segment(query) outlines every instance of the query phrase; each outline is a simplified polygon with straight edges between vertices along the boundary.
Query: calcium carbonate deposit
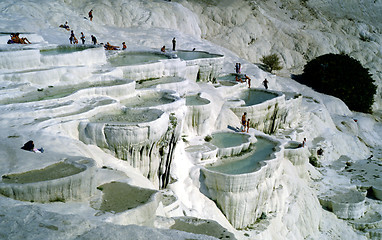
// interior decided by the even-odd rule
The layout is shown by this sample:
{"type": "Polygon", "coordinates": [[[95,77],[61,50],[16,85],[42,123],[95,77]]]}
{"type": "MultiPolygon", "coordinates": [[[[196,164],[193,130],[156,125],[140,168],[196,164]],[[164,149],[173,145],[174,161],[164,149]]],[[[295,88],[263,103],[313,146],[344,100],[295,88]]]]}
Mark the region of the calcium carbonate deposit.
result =
{"type": "Polygon", "coordinates": [[[181,0],[62,0],[58,1],[40,0],[19,1],[1,0],[0,8],[0,239],[129,239],[136,240],[199,239],[278,240],[382,239],[382,125],[381,120],[382,0],[266,0],[262,1],[232,0],[211,1],[181,0]],[[290,76],[300,74],[306,62],[326,53],[346,53],[360,61],[369,71],[377,86],[373,114],[353,112],[338,98],[319,93],[293,80],[290,76]],[[283,69],[272,73],[264,71],[260,59],[271,52],[279,55],[283,69]],[[25,44],[11,43],[19,36],[25,44]],[[267,88],[262,84],[266,78],[268,82],[267,88]]]}

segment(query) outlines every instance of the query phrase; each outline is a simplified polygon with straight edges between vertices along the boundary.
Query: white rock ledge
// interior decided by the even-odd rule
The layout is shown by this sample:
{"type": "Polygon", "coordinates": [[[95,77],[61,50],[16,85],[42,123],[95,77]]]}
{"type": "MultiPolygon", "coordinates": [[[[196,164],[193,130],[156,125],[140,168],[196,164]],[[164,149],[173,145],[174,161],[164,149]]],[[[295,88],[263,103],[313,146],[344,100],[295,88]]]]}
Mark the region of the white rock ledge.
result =
{"type": "Polygon", "coordinates": [[[103,192],[102,198],[97,202],[93,202],[93,207],[103,212],[108,212],[113,213],[105,218],[106,221],[121,225],[127,225],[132,224],[139,225],[154,226],[155,214],[161,200],[161,194],[159,191],[133,186],[126,183],[118,182],[111,182],[102,185],[97,188],[103,192]]]}
{"type": "Polygon", "coordinates": [[[252,138],[250,134],[244,133],[238,132],[240,133],[233,132],[224,131],[220,132],[215,132],[211,134],[212,138],[211,143],[217,147],[218,147],[217,157],[228,157],[237,155],[244,151],[249,149],[251,143],[255,143],[257,141],[256,138],[252,138]],[[231,137],[236,142],[231,142],[227,143],[227,142],[231,137]]]}
{"type": "Polygon", "coordinates": [[[178,58],[181,54],[184,55],[188,55],[183,58],[179,57],[184,61],[185,61],[187,66],[199,66],[197,77],[197,81],[209,81],[213,82],[219,75],[223,66],[224,59],[224,55],[216,54],[200,51],[190,51],[182,50],[177,52],[178,58]],[[202,57],[198,57],[197,55],[203,55],[202,57]]]}
{"type": "Polygon", "coordinates": [[[77,200],[85,199],[91,196],[95,190],[95,182],[94,175],[96,168],[95,161],[87,158],[70,158],[41,169],[20,173],[5,175],[0,183],[0,193],[8,197],[18,200],[45,203],[47,202],[77,200]]]}
{"type": "Polygon", "coordinates": [[[283,159],[284,153],[280,142],[270,137],[264,136],[255,136],[259,139],[262,138],[273,143],[275,147],[273,148],[274,152],[266,159],[259,162],[260,166],[253,172],[241,174],[227,174],[211,170],[204,167],[201,168],[202,173],[205,178],[204,181],[210,195],[209,197],[216,201],[218,205],[229,221],[235,228],[240,229],[252,224],[264,213],[268,213],[277,209],[270,209],[269,204],[273,191],[277,190],[276,181],[276,177],[280,172],[280,165],[283,159]]]}
{"type": "Polygon", "coordinates": [[[103,149],[106,149],[120,159],[125,160],[132,166],[139,169],[144,176],[149,178],[155,185],[163,186],[168,179],[169,169],[170,163],[172,159],[172,153],[178,137],[181,134],[176,132],[181,130],[176,128],[177,121],[166,113],[158,109],[127,109],[126,107],[125,112],[111,113],[110,114],[104,113],[97,115],[88,121],[79,123],[79,139],[86,144],[93,144],[103,149]]]}
{"type": "Polygon", "coordinates": [[[212,102],[208,99],[202,94],[198,93],[193,95],[186,96],[186,102],[187,110],[184,122],[183,128],[183,132],[190,135],[194,134],[195,135],[204,135],[209,133],[211,129],[211,124],[216,120],[212,118],[211,114],[213,106],[212,102]]]}
{"type": "Polygon", "coordinates": [[[340,218],[345,219],[356,219],[360,218],[366,213],[367,207],[365,204],[365,194],[367,193],[362,193],[354,190],[350,190],[346,192],[340,192],[332,195],[322,196],[318,197],[321,205],[326,208],[330,210],[340,218]]]}
{"type": "Polygon", "coordinates": [[[308,147],[302,147],[300,142],[292,141],[288,141],[284,146],[284,155],[285,159],[287,159],[297,168],[299,176],[302,178],[308,179],[309,175],[307,169],[307,165],[309,162],[310,153],[308,147]]]}

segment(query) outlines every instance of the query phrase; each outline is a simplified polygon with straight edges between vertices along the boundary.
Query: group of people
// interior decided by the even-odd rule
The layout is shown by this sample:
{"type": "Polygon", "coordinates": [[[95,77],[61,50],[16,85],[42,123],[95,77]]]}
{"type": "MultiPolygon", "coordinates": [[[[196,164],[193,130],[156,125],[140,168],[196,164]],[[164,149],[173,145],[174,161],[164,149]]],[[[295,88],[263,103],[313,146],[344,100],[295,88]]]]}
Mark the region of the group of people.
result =
{"type": "Polygon", "coordinates": [[[31,44],[31,43],[25,36],[24,38],[19,36],[21,34],[17,33],[11,33],[10,35],[11,39],[6,43],[11,44],[31,44]]]}
{"type": "MultiPolygon", "coordinates": [[[[176,51],[176,39],[175,36],[172,40],[172,51],[176,51]]],[[[161,47],[161,52],[166,52],[166,46],[165,45],[161,47]]],[[[194,48],[193,52],[195,50],[194,48]]]]}
{"type": "MultiPolygon", "coordinates": [[[[71,31],[70,37],[69,38],[70,44],[78,44],[78,40],[75,35],[73,30],[70,30],[70,28],[67,21],[66,20],[65,24],[61,24],[59,27],[63,28],[69,31],[71,31]]],[[[81,32],[81,36],[80,38],[82,42],[82,44],[85,44],[86,38],[86,37],[83,32],[81,32]]],[[[91,40],[94,45],[98,44],[97,43],[97,40],[95,36],[93,35],[91,35],[91,40]]],[[[93,18],[93,10],[91,9],[88,14],[90,22],[93,18]]]]}
{"type": "MultiPolygon", "coordinates": [[[[235,63],[235,70],[236,74],[235,79],[237,82],[242,82],[240,83],[246,82],[248,84],[248,88],[251,88],[251,78],[249,78],[245,73],[243,78],[243,75],[241,73],[241,63],[237,62],[239,63],[235,63]]],[[[266,77],[262,83],[266,90],[267,88],[268,90],[268,83],[269,83],[266,77]]]]}
{"type": "Polygon", "coordinates": [[[248,88],[251,88],[251,78],[250,78],[245,74],[244,73],[244,78],[240,77],[240,75],[236,75],[235,78],[235,80],[238,82],[242,82],[240,83],[246,82],[248,84],[248,88]]]}
{"type": "MultiPolygon", "coordinates": [[[[71,30],[71,33],[69,38],[70,44],[78,44],[78,40],[75,35],[73,30],[71,30]]],[[[81,32],[81,36],[80,38],[82,42],[82,44],[85,44],[86,38],[86,37],[83,32],[81,32]]],[[[91,35],[91,40],[94,45],[98,44],[97,43],[97,38],[93,35],[91,35]]]]}
{"type": "Polygon", "coordinates": [[[241,132],[247,132],[247,133],[249,132],[250,124],[250,119],[247,119],[247,114],[245,111],[243,115],[242,114],[241,125],[241,132]]]}

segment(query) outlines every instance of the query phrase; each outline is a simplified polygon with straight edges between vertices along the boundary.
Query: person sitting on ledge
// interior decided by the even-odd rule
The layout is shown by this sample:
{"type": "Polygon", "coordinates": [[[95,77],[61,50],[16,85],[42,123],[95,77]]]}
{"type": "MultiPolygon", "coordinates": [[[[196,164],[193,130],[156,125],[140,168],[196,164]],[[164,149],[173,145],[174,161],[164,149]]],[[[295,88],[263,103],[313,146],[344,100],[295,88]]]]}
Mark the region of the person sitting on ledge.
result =
{"type": "Polygon", "coordinates": [[[58,27],[60,27],[65,29],[69,31],[70,31],[70,28],[67,21],[66,20],[65,24],[62,25],[62,24],[58,27]]]}
{"type": "Polygon", "coordinates": [[[37,153],[43,153],[44,151],[44,149],[42,148],[38,149],[34,147],[34,143],[31,139],[30,141],[26,142],[23,147],[20,148],[27,151],[31,151],[37,153]]]}
{"type": "Polygon", "coordinates": [[[119,50],[119,47],[117,46],[110,45],[110,44],[108,41],[107,44],[104,45],[104,48],[107,50],[119,50]]]}
{"type": "Polygon", "coordinates": [[[306,138],[304,138],[303,142],[301,144],[300,143],[298,147],[305,147],[306,143],[306,138]]]}
{"type": "Polygon", "coordinates": [[[21,44],[31,44],[31,42],[25,37],[26,38],[21,38],[19,37],[19,33],[11,33],[11,38],[8,42],[8,44],[14,43],[21,44]]]}

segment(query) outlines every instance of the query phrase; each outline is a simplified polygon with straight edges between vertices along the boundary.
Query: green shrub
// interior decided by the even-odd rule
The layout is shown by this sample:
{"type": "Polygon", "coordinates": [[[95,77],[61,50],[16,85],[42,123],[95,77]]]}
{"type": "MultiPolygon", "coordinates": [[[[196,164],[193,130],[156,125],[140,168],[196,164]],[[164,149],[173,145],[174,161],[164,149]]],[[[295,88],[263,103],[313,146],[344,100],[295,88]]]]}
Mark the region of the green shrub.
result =
{"type": "Polygon", "coordinates": [[[313,59],[304,66],[304,71],[299,80],[302,83],[311,87],[316,91],[337,97],[344,101],[351,110],[370,113],[376,91],[376,87],[369,71],[361,65],[359,61],[345,54],[326,54],[313,59]]]}
{"type": "Polygon", "coordinates": [[[212,136],[208,135],[207,136],[206,135],[204,139],[206,142],[210,142],[212,140],[212,136]]]}
{"type": "Polygon", "coordinates": [[[283,67],[281,65],[279,57],[277,54],[271,54],[269,55],[263,56],[260,60],[268,69],[271,73],[274,70],[281,70],[283,67]]]}

